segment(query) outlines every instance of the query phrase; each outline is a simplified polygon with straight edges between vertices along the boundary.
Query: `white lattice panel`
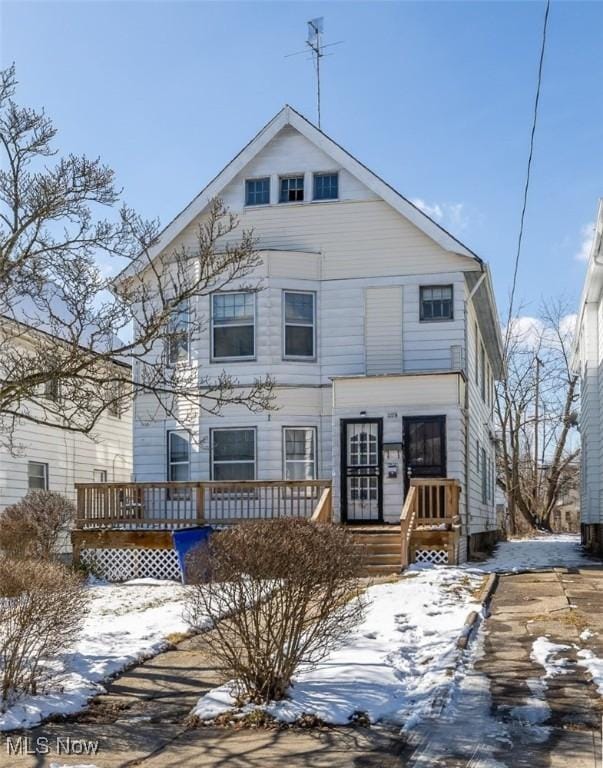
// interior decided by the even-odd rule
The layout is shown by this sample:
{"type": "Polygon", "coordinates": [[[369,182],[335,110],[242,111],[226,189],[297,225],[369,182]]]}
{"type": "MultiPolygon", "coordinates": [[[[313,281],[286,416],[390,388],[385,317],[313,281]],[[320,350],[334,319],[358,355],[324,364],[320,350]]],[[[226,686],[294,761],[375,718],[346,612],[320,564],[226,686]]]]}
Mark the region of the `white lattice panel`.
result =
{"type": "Polygon", "coordinates": [[[164,549],[125,549],[111,548],[109,549],[83,549],[80,554],[81,561],[90,568],[94,574],[109,581],[123,581],[136,578],[151,578],[181,581],[181,571],[176,551],[164,549]]]}
{"type": "Polygon", "coordinates": [[[429,563],[437,565],[444,565],[448,564],[448,553],[446,550],[436,549],[417,549],[415,553],[415,563],[429,563]]]}

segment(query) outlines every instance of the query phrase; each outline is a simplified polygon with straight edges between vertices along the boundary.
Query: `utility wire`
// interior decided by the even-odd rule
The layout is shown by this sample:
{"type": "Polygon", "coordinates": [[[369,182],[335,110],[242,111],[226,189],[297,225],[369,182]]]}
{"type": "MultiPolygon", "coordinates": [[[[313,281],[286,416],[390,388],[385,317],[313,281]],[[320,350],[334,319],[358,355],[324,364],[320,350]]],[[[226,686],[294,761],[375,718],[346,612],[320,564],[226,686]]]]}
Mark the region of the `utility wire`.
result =
{"type": "Polygon", "coordinates": [[[551,0],[547,0],[544,15],[541,46],[538,70],[537,85],[535,97],[526,176],[523,195],[523,202],[520,221],[520,225],[510,298],[504,349],[504,357],[506,360],[509,344],[514,302],[523,237],[528,196],[531,178],[531,171],[534,149],[534,142],[537,123],[542,81],[543,65],[546,45],[548,21],[551,0]]]}

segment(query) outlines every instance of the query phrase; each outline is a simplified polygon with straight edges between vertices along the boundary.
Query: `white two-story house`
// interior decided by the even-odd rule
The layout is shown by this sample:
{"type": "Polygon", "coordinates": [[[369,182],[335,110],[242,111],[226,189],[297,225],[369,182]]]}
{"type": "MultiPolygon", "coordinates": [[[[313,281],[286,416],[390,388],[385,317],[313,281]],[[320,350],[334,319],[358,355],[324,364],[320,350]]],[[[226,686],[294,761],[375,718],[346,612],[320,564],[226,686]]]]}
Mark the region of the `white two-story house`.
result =
{"type": "Polygon", "coordinates": [[[578,315],[574,343],[574,369],[580,378],[581,405],[580,424],[581,448],[581,466],[580,499],[582,539],[584,544],[594,551],[603,552],[603,324],[603,199],[599,204],[598,214],[578,315]]]}
{"type": "Polygon", "coordinates": [[[286,105],[162,233],[157,253],[193,243],[195,231],[216,196],[240,217],[241,229],[252,227],[262,258],[260,291],[237,290],[236,285],[200,299],[199,311],[207,320],[205,331],[189,338],[184,361],[208,376],[226,370],[244,384],[268,373],[275,379],[275,409],[254,415],[241,407],[227,408],[217,417],[198,410],[181,423],[160,414],[151,419],[145,397],[137,397],[134,416],[134,481],[332,479],[334,521],[357,524],[398,522],[411,477],[451,477],[460,481],[463,552],[486,545],[495,536],[493,410],[493,389],[502,367],[500,330],[489,269],[479,257],[291,107],[286,105]]]}

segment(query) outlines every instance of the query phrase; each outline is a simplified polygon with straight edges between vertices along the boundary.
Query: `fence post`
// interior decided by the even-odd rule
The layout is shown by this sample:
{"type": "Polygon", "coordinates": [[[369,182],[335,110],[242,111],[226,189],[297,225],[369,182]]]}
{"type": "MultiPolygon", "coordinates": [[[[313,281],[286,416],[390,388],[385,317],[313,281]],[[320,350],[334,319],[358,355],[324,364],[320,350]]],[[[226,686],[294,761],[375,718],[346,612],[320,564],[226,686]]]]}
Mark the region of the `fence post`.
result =
{"type": "Polygon", "coordinates": [[[198,483],[196,487],[196,515],[198,523],[204,523],[205,521],[204,507],[205,495],[205,489],[203,483],[198,483]]]}

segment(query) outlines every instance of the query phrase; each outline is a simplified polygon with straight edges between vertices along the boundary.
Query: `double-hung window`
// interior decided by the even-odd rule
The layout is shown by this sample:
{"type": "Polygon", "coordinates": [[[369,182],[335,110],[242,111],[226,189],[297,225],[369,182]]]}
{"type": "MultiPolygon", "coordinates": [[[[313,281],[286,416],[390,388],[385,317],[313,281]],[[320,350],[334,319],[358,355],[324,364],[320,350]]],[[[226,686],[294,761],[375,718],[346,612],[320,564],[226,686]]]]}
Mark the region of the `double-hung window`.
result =
{"type": "Polygon", "coordinates": [[[338,198],[338,173],[315,173],[313,179],[314,186],[313,195],[313,200],[330,200],[338,198]]]}
{"type": "Polygon", "coordinates": [[[315,359],[315,296],[313,292],[283,291],[284,330],[284,358],[294,358],[315,359]]]}
{"type": "Polygon", "coordinates": [[[488,468],[486,458],[486,449],[482,445],[481,450],[481,454],[480,465],[481,469],[482,503],[484,504],[488,504],[488,468]]]}
{"type": "Polygon", "coordinates": [[[253,359],[255,355],[255,292],[241,292],[217,293],[212,295],[212,359],[218,360],[231,359],[253,359]]]}
{"type": "Polygon", "coordinates": [[[316,480],[316,430],[313,426],[309,428],[301,427],[284,427],[283,432],[283,444],[285,480],[316,480]]]}
{"type": "Polygon", "coordinates": [[[282,177],[280,179],[280,192],[279,201],[280,203],[304,201],[304,178],[303,174],[298,176],[282,177]]]}
{"type": "Polygon", "coordinates": [[[48,484],[49,476],[47,463],[28,461],[28,488],[31,490],[48,490],[48,484]]]}
{"type": "Polygon", "coordinates": [[[254,480],[256,475],[256,428],[221,428],[211,430],[211,453],[212,479],[218,481],[235,481],[254,480]]]}
{"type": "Polygon", "coordinates": [[[108,474],[106,469],[93,469],[93,483],[106,483],[108,474]]]}
{"type": "Polygon", "coordinates": [[[168,481],[173,482],[186,481],[190,481],[190,433],[185,430],[172,430],[167,432],[168,442],[168,481]]]}
{"type": "Polygon", "coordinates": [[[420,286],[420,320],[429,322],[438,321],[445,321],[453,319],[453,285],[443,285],[439,286],[420,286]]]}
{"type": "Polygon", "coordinates": [[[190,346],[190,326],[189,307],[188,302],[184,301],[172,310],[168,323],[167,340],[167,351],[168,361],[170,365],[189,360],[190,346]]]}
{"type": "Polygon", "coordinates": [[[266,178],[250,179],[246,180],[245,185],[245,203],[247,206],[260,205],[266,205],[270,203],[270,177],[264,177],[266,178]]]}

